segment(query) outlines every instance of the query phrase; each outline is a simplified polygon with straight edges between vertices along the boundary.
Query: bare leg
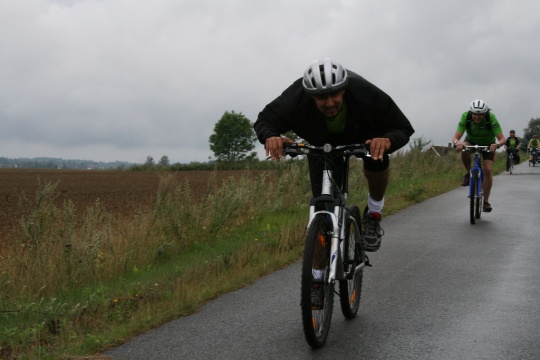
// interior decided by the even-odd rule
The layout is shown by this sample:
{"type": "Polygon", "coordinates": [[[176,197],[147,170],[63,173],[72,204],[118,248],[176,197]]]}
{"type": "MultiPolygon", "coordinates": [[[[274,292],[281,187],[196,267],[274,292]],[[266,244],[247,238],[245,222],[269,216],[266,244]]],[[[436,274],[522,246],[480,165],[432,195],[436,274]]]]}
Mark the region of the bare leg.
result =
{"type": "Polygon", "coordinates": [[[471,153],[469,152],[461,152],[461,159],[463,164],[467,171],[467,173],[470,172],[471,166],[471,153]]]}
{"type": "Polygon", "coordinates": [[[489,199],[492,186],[493,182],[493,161],[488,160],[484,160],[483,165],[483,182],[484,198],[484,202],[489,202],[489,199]]]}

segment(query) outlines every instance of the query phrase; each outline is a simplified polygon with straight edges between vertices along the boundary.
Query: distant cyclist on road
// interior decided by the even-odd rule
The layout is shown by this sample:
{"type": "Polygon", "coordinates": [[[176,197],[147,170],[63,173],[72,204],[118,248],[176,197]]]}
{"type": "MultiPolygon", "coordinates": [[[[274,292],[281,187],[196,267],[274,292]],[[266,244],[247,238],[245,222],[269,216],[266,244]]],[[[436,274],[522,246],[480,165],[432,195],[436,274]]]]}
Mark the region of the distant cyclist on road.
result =
{"type": "MultiPolygon", "coordinates": [[[[261,111],[254,125],[259,141],[266,146],[266,154],[277,160],[283,156],[283,143],[294,141],[281,135],[293,130],[299,137],[314,145],[319,146],[329,143],[334,146],[361,143],[369,144],[371,157],[364,160],[364,172],[369,186],[368,205],[364,213],[366,224],[365,245],[367,251],[375,251],[379,249],[383,232],[380,226],[381,216],[384,204],[384,197],[389,177],[389,154],[406,145],[414,131],[409,121],[390,97],[368,81],[329,58],[313,61],[305,71],[303,77],[297,80],[261,111]]],[[[308,160],[313,196],[320,196],[322,189],[322,179],[323,163],[308,156],[308,160]]],[[[339,184],[343,180],[343,159],[336,159],[334,174],[339,184]]]]}
{"type": "Polygon", "coordinates": [[[528,150],[530,153],[530,160],[533,160],[533,151],[535,151],[537,152],[540,146],[540,141],[537,137],[537,135],[533,135],[533,138],[531,138],[528,144],[528,150]]]}
{"type": "Polygon", "coordinates": [[[520,142],[518,137],[515,136],[515,130],[511,130],[505,144],[507,155],[506,167],[506,171],[509,172],[510,168],[510,154],[513,153],[514,160],[514,164],[519,164],[520,160],[519,151],[519,146],[520,142]]]}
{"type": "Polygon", "coordinates": [[[463,164],[468,172],[462,177],[461,186],[468,186],[469,182],[471,165],[471,153],[461,151],[465,145],[469,146],[471,145],[490,146],[490,152],[482,152],[483,164],[483,181],[484,199],[483,212],[492,212],[492,207],[489,202],[489,198],[493,182],[493,162],[495,158],[497,148],[504,145],[506,141],[496,116],[491,112],[486,103],[482,100],[475,100],[470,103],[469,111],[463,113],[452,141],[457,150],[461,152],[461,157],[463,164]],[[459,142],[465,131],[467,134],[463,142],[459,142]]]}

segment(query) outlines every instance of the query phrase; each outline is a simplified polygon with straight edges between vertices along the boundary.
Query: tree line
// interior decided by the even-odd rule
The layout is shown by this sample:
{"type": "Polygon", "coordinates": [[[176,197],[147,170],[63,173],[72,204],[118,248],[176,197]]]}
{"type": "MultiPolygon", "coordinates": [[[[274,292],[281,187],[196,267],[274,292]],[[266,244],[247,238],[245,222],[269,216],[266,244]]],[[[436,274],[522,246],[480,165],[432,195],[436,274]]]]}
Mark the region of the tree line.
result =
{"type": "MultiPolygon", "coordinates": [[[[215,124],[213,132],[209,137],[209,145],[214,157],[207,162],[193,162],[186,164],[175,163],[171,164],[168,156],[164,155],[156,162],[152,156],[148,156],[144,164],[132,164],[125,162],[106,163],[89,161],[54,159],[47,158],[29,159],[11,159],[0,157],[0,167],[45,168],[96,169],[125,169],[137,171],[158,170],[204,170],[245,168],[246,164],[252,168],[259,168],[264,167],[258,159],[257,154],[254,150],[257,139],[252,122],[241,113],[237,113],[233,110],[225,112],[221,118],[215,124]]],[[[519,136],[522,150],[526,151],[527,143],[535,134],[540,136],[540,117],[530,119],[527,127],[523,129],[523,136],[519,136]]],[[[413,150],[423,149],[429,142],[422,137],[413,140],[409,146],[413,150]]],[[[295,141],[296,137],[294,133],[291,132],[284,134],[295,141]]]]}
{"type": "Polygon", "coordinates": [[[112,162],[99,162],[87,160],[69,160],[58,158],[39,157],[37,158],[14,158],[0,157],[0,168],[16,168],[39,169],[74,169],[78,170],[99,169],[127,169],[132,163],[118,161],[112,162]]]}
{"type": "MultiPolygon", "coordinates": [[[[269,166],[267,162],[258,160],[257,154],[254,150],[257,139],[252,122],[241,113],[226,111],[214,126],[214,131],[209,138],[209,146],[215,158],[206,163],[194,162],[187,164],[170,164],[167,156],[162,156],[159,162],[155,162],[150,155],[144,164],[131,166],[131,170],[173,170],[182,171],[187,170],[242,169],[248,167],[252,169],[265,168],[269,166]]],[[[521,150],[526,151],[527,144],[534,134],[540,135],[540,117],[536,118],[531,118],[520,139],[521,150]]],[[[409,146],[411,151],[423,151],[431,142],[422,136],[411,140],[409,146]]],[[[284,135],[294,140],[299,140],[293,132],[289,132],[284,135]]]]}

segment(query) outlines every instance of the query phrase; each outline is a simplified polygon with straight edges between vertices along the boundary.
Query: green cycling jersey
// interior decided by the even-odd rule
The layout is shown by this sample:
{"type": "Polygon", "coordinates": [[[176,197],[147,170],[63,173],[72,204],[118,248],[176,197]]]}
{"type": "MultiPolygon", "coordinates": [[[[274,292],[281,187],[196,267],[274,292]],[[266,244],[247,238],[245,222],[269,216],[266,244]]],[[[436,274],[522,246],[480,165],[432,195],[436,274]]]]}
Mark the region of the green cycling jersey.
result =
{"type": "Polygon", "coordinates": [[[457,128],[457,132],[463,133],[467,132],[466,139],[472,143],[478,145],[486,146],[495,143],[496,136],[502,133],[502,129],[496,117],[493,113],[489,112],[490,120],[489,120],[491,129],[488,128],[486,124],[486,120],[484,119],[478,124],[473,121],[470,121],[470,127],[471,128],[467,129],[467,118],[468,112],[464,112],[461,118],[457,128]]]}
{"type": "Polygon", "coordinates": [[[516,150],[519,144],[519,140],[518,142],[517,138],[511,138],[509,137],[507,141],[507,147],[512,150],[516,150]]]}

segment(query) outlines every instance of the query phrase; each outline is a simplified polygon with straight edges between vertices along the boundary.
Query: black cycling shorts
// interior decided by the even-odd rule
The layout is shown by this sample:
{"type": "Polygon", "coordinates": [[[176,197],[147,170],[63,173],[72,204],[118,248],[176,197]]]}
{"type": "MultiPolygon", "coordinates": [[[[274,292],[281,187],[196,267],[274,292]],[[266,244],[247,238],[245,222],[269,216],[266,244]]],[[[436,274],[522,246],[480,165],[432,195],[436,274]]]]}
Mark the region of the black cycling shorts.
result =
{"type": "MultiPolygon", "coordinates": [[[[319,196],[322,191],[322,175],[324,167],[324,161],[320,158],[308,156],[308,161],[310,173],[310,177],[312,189],[312,193],[314,197],[319,196]]],[[[381,172],[389,168],[389,158],[388,154],[385,154],[382,161],[378,160],[376,161],[370,158],[364,158],[363,161],[365,170],[373,172],[381,172]]],[[[343,157],[338,157],[332,161],[334,179],[339,186],[341,187],[344,169],[344,162],[343,157]]],[[[355,161],[354,156],[350,161],[355,161]]]]}
{"type": "Polygon", "coordinates": [[[386,153],[383,157],[382,161],[380,160],[375,161],[371,158],[364,158],[364,169],[368,171],[376,172],[380,172],[385,170],[389,168],[389,157],[386,153]]]}

